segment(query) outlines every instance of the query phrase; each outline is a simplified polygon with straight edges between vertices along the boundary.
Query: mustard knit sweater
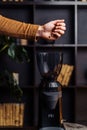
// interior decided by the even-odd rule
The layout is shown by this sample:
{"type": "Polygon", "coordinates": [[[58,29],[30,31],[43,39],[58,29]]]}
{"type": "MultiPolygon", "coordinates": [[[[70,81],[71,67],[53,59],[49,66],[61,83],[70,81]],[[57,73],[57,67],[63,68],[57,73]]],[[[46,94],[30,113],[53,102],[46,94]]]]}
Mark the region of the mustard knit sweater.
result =
{"type": "Polygon", "coordinates": [[[4,17],[1,15],[0,16],[0,34],[2,34],[14,37],[27,39],[34,40],[35,38],[36,33],[39,26],[39,25],[32,24],[28,23],[30,24],[22,22],[8,18],[4,17]]]}

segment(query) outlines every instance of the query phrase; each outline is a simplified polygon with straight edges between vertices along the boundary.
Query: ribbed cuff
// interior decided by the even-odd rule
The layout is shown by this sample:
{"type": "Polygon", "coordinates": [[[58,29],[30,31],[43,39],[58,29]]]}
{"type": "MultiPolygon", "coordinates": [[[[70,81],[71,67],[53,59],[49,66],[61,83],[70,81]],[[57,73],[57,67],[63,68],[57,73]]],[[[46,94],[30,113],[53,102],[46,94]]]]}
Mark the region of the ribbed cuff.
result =
{"type": "Polygon", "coordinates": [[[29,39],[34,40],[36,42],[38,38],[36,36],[37,31],[39,27],[39,25],[31,24],[29,30],[29,39]]]}

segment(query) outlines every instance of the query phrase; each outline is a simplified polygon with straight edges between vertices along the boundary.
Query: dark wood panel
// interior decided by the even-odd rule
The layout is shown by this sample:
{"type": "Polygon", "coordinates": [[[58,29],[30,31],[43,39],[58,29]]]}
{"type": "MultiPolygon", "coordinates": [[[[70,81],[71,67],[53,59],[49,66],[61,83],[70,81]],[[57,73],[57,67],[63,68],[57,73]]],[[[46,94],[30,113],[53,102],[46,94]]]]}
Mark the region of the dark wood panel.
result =
{"type": "Polygon", "coordinates": [[[87,29],[87,16],[86,18],[87,14],[87,6],[78,6],[78,43],[81,44],[87,44],[87,33],[86,35],[87,29]],[[84,25],[84,26],[83,27],[83,25],[84,25]]]}
{"type": "Polygon", "coordinates": [[[76,104],[75,108],[76,106],[75,111],[76,122],[80,123],[85,124],[87,125],[87,99],[86,101],[87,97],[87,88],[85,88],[82,86],[84,88],[77,88],[76,91],[76,100],[75,98],[76,102],[75,104],[76,104]]]}
{"type": "Polygon", "coordinates": [[[77,58],[77,72],[76,70],[77,76],[77,80],[76,78],[77,85],[81,85],[79,86],[83,85],[87,85],[87,61],[86,63],[87,59],[87,48],[83,47],[84,48],[78,48],[77,53],[78,53],[77,58]]]}

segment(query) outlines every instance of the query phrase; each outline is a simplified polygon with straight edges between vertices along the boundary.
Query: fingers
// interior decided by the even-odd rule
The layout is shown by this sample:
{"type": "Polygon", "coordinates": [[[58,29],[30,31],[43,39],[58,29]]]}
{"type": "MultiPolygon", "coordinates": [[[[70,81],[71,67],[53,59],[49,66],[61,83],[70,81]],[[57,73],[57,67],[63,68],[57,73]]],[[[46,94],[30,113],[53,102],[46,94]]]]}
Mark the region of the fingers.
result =
{"type": "Polygon", "coordinates": [[[60,22],[62,23],[58,23],[57,22],[56,27],[62,26],[65,27],[66,25],[67,24],[60,22]]]}
{"type": "Polygon", "coordinates": [[[54,29],[53,29],[52,33],[59,37],[65,33],[66,28],[66,24],[64,23],[59,23],[57,22],[54,29]]]}
{"type": "Polygon", "coordinates": [[[61,27],[63,26],[59,27],[53,30],[53,32],[65,32],[66,28],[67,27],[61,27]]]}
{"type": "Polygon", "coordinates": [[[64,23],[58,23],[55,25],[55,29],[59,29],[66,30],[66,24],[64,23]]]}
{"type": "Polygon", "coordinates": [[[66,21],[63,19],[59,19],[61,20],[57,20],[51,21],[53,24],[64,23],[66,21]]]}
{"type": "Polygon", "coordinates": [[[52,32],[50,36],[49,35],[49,40],[55,40],[59,38],[63,35],[63,32],[60,33],[56,32],[52,32]]]}
{"type": "Polygon", "coordinates": [[[57,32],[53,32],[52,35],[52,37],[56,38],[54,39],[60,38],[62,34],[61,34],[57,32]]]}
{"type": "Polygon", "coordinates": [[[64,34],[66,29],[65,27],[61,27],[61,28],[53,30],[53,32],[58,32],[56,33],[64,34]]]}
{"type": "Polygon", "coordinates": [[[61,26],[59,27],[58,27],[52,31],[52,37],[56,38],[55,39],[59,38],[65,33],[66,27],[61,26]]]}
{"type": "Polygon", "coordinates": [[[65,32],[66,31],[60,30],[56,31],[58,32],[53,32],[53,34],[63,35],[65,32]]]}
{"type": "Polygon", "coordinates": [[[66,21],[63,19],[59,19],[61,20],[57,20],[57,23],[64,23],[66,21]]]}

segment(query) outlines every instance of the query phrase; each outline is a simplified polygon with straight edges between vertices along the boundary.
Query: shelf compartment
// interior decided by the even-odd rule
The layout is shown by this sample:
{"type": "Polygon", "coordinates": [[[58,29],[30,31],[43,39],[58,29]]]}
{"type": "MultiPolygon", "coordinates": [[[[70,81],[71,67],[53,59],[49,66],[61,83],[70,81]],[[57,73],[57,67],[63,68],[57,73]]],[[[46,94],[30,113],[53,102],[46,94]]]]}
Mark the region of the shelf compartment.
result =
{"type": "MultiPolygon", "coordinates": [[[[71,5],[67,6],[63,5],[54,5],[56,6],[52,5],[51,6],[49,5],[36,5],[34,17],[36,18],[34,20],[36,24],[41,24],[39,25],[44,24],[47,22],[58,19],[65,19],[65,24],[66,22],[67,29],[64,35],[59,39],[55,41],[55,44],[74,44],[74,7],[73,5],[69,6],[71,5]]],[[[42,40],[38,43],[50,43],[44,40],[42,40]]]]}
{"type": "Polygon", "coordinates": [[[75,119],[77,123],[81,123],[82,124],[87,125],[87,100],[86,102],[87,96],[87,87],[84,88],[84,86],[79,86],[81,87],[76,88],[76,92],[75,101],[76,102],[75,105],[75,119]]]}
{"type": "MultiPolygon", "coordinates": [[[[74,55],[75,51],[73,47],[69,47],[68,49],[68,47],[62,48],[45,48],[47,47],[43,48],[45,47],[41,47],[36,49],[37,53],[39,51],[50,51],[55,52],[56,51],[64,53],[63,54],[63,64],[75,65],[75,53],[74,55]]],[[[38,69],[37,62],[36,60],[35,71],[35,75],[36,79],[35,77],[36,81],[36,85],[38,85],[40,83],[41,77],[39,70],[38,69]]],[[[75,76],[74,71],[71,79],[71,80],[69,84],[73,84],[74,86],[75,82],[75,76]]]]}
{"type": "Polygon", "coordinates": [[[76,63],[77,61],[76,74],[77,72],[76,77],[77,85],[81,86],[82,85],[87,85],[87,61],[86,63],[87,59],[87,48],[85,47],[81,48],[83,47],[78,47],[77,52],[77,59],[76,63]]]}
{"type": "Polygon", "coordinates": [[[31,5],[26,6],[28,5],[24,6],[26,5],[19,5],[15,4],[17,5],[7,5],[3,6],[5,5],[0,6],[0,14],[8,18],[10,18],[24,22],[28,22],[33,23],[33,16],[32,18],[33,14],[33,6],[31,5]]]}
{"type": "Polygon", "coordinates": [[[78,44],[87,44],[87,32],[86,34],[87,30],[87,5],[82,5],[84,6],[79,5],[78,4],[77,9],[78,13],[77,11],[78,19],[77,23],[78,25],[78,44]]]}
{"type": "Polygon", "coordinates": [[[63,119],[68,122],[73,122],[75,118],[74,111],[74,104],[75,98],[74,100],[75,96],[75,92],[74,88],[63,88],[62,93],[63,97],[62,101],[63,99],[63,119]]]}
{"type": "Polygon", "coordinates": [[[33,48],[26,48],[26,50],[27,50],[30,61],[28,62],[24,60],[24,63],[19,63],[14,60],[11,59],[7,56],[9,55],[5,55],[3,54],[0,58],[0,59],[2,62],[0,64],[0,69],[3,73],[5,71],[3,70],[8,70],[8,72],[13,73],[14,72],[19,74],[19,84],[21,87],[25,87],[29,85],[33,85],[34,73],[34,52],[33,48]]]}
{"type": "MultiPolygon", "coordinates": [[[[34,113],[34,109],[33,111],[34,105],[34,93],[33,89],[29,89],[29,92],[26,88],[26,90],[23,90],[23,95],[21,99],[20,100],[20,101],[12,95],[12,93],[10,89],[11,88],[1,88],[0,95],[1,95],[0,102],[0,103],[4,104],[5,103],[23,103],[25,106],[24,113],[24,117],[23,121],[24,119],[23,127],[27,126],[25,127],[33,126],[34,118],[34,114],[33,116],[34,113]]],[[[13,128],[16,126],[12,127],[13,128]]],[[[9,125],[8,127],[10,127],[9,125]]]]}

